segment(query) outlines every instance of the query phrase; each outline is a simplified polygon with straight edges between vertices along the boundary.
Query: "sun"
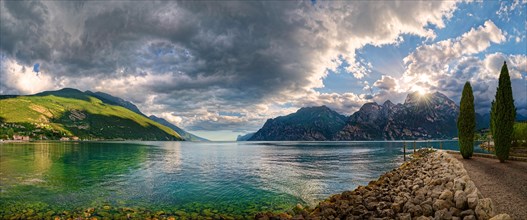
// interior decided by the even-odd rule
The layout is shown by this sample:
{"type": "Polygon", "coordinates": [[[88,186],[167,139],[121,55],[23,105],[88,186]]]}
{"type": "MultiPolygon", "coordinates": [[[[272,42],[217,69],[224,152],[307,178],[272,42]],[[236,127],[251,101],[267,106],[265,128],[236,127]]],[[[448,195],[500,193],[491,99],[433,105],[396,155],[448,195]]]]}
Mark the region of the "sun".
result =
{"type": "Polygon", "coordinates": [[[417,91],[420,96],[424,96],[428,93],[427,92],[424,88],[422,88],[417,91]]]}
{"type": "Polygon", "coordinates": [[[415,92],[417,92],[418,95],[422,97],[425,96],[426,96],[426,95],[428,92],[429,91],[425,88],[419,85],[415,85],[412,87],[412,91],[415,92]]]}
{"type": "Polygon", "coordinates": [[[425,96],[429,93],[429,88],[425,85],[430,85],[431,81],[430,76],[426,74],[421,74],[416,78],[415,83],[412,87],[412,91],[417,93],[420,97],[424,97],[425,96]]]}

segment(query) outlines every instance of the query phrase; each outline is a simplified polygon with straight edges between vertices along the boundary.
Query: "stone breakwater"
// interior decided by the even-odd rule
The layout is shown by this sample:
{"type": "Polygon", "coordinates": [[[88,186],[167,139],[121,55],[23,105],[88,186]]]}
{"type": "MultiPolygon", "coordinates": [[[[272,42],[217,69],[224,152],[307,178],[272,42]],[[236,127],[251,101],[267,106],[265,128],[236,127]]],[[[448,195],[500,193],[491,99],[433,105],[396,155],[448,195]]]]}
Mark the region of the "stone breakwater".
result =
{"type": "Polygon", "coordinates": [[[304,208],[299,205],[289,212],[280,214],[272,213],[261,213],[255,216],[256,219],[382,219],[416,219],[420,220],[433,219],[469,220],[474,219],[511,219],[507,214],[495,215],[493,204],[490,198],[484,198],[468,175],[461,162],[444,152],[436,152],[428,150],[421,150],[416,155],[414,159],[385,174],[375,181],[370,182],[367,186],[360,186],[353,191],[347,191],[333,196],[321,202],[314,208],[304,208]]]}

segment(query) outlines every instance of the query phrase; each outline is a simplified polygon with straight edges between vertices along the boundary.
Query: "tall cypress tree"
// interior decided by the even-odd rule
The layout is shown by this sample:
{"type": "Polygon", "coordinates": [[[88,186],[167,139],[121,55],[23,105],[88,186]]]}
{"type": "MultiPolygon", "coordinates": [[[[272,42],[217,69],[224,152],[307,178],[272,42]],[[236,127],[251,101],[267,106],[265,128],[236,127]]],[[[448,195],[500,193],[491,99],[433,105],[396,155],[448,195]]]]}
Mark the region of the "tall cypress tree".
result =
{"type": "Polygon", "coordinates": [[[473,153],[474,143],[474,139],[476,124],[475,112],[474,103],[474,98],[471,85],[467,81],[464,86],[461,98],[460,107],[460,113],[458,117],[457,124],[459,140],[460,152],[464,159],[467,159],[471,157],[473,153]]]}
{"type": "Polygon", "coordinates": [[[494,99],[491,103],[490,120],[490,131],[493,136],[494,132],[494,119],[496,118],[495,113],[496,112],[495,107],[495,101],[494,99]]]}
{"type": "Polygon", "coordinates": [[[495,146],[495,153],[501,163],[508,159],[511,145],[513,129],[516,112],[512,91],[512,88],[510,78],[506,62],[504,62],[500,73],[498,86],[495,97],[495,102],[493,106],[491,116],[492,130],[495,146]]]}

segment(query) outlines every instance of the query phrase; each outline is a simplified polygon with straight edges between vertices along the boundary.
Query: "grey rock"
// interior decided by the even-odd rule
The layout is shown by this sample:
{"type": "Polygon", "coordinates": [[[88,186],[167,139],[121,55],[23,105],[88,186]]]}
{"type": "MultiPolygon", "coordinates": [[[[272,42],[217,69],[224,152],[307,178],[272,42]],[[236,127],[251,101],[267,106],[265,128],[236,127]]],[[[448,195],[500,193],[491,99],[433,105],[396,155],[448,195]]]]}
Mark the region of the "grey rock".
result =
{"type": "Polygon", "coordinates": [[[442,193],[443,191],[441,186],[436,186],[431,192],[430,197],[434,198],[435,199],[439,198],[439,197],[442,193]]]}
{"type": "Polygon", "coordinates": [[[459,216],[463,218],[463,217],[471,215],[475,215],[475,212],[471,209],[467,209],[469,210],[465,210],[461,212],[460,212],[459,216]]]}
{"type": "Polygon", "coordinates": [[[475,209],[478,203],[478,199],[479,201],[476,191],[471,192],[473,193],[467,195],[467,204],[470,209],[475,209]]]}
{"type": "Polygon", "coordinates": [[[468,215],[470,216],[466,216],[462,219],[465,220],[476,220],[476,217],[473,215],[468,215]]]}
{"type": "Polygon", "coordinates": [[[376,201],[365,201],[365,206],[367,209],[371,211],[376,210],[376,205],[379,203],[376,201]]]}
{"type": "Polygon", "coordinates": [[[431,198],[427,198],[426,200],[421,203],[421,205],[428,204],[428,205],[432,205],[433,204],[433,200],[431,198]]]}
{"type": "Polygon", "coordinates": [[[411,220],[411,217],[410,213],[398,213],[397,215],[397,219],[402,220],[411,220]]]}
{"type": "Polygon", "coordinates": [[[464,191],[460,190],[457,190],[454,196],[454,200],[456,208],[464,210],[463,209],[468,206],[467,203],[467,197],[464,191]]]}
{"type": "Polygon", "coordinates": [[[452,181],[450,181],[446,183],[445,186],[448,190],[449,189],[453,188],[454,184],[452,181]]]}
{"type": "Polygon", "coordinates": [[[392,217],[396,214],[395,213],[392,209],[385,209],[381,211],[380,215],[383,217],[390,218],[394,218],[392,217]]]}
{"type": "Polygon", "coordinates": [[[436,220],[451,219],[452,217],[452,216],[448,211],[447,209],[444,209],[436,211],[434,215],[434,219],[436,220]]]}
{"type": "Polygon", "coordinates": [[[452,201],[454,196],[452,192],[453,191],[451,191],[447,189],[443,191],[439,197],[439,199],[441,199],[447,201],[452,201]]]}
{"type": "Polygon", "coordinates": [[[438,211],[443,209],[447,209],[451,206],[450,205],[447,201],[441,199],[437,199],[433,204],[433,209],[434,211],[438,211]]]}
{"type": "Polygon", "coordinates": [[[473,181],[467,181],[465,187],[464,192],[468,195],[475,191],[477,191],[477,189],[473,181]]]}
{"type": "Polygon", "coordinates": [[[459,216],[461,212],[461,210],[454,207],[450,207],[449,211],[452,215],[453,216],[459,216]]]}
{"type": "Polygon", "coordinates": [[[432,206],[428,204],[423,204],[425,205],[421,205],[421,210],[422,208],[423,215],[428,216],[432,216],[434,212],[433,208],[432,206]]]}
{"type": "Polygon", "coordinates": [[[464,190],[465,188],[466,183],[463,179],[459,178],[455,178],[457,179],[454,179],[454,190],[464,190]]]}
{"type": "Polygon", "coordinates": [[[407,211],[408,212],[413,216],[415,217],[416,216],[421,216],[423,213],[422,208],[420,206],[416,205],[412,205],[412,207],[411,205],[407,211]]]}
{"type": "Polygon", "coordinates": [[[507,214],[499,214],[495,216],[490,219],[491,220],[512,220],[512,218],[507,214]]]}
{"type": "Polygon", "coordinates": [[[397,201],[393,203],[392,203],[391,207],[394,211],[398,213],[399,212],[401,212],[403,204],[403,202],[401,201],[397,201]]]}
{"type": "Polygon", "coordinates": [[[495,215],[494,213],[494,209],[492,201],[490,198],[486,198],[482,199],[479,199],[478,201],[478,205],[477,205],[475,210],[476,216],[478,219],[479,220],[485,220],[489,219],[495,215]]]}

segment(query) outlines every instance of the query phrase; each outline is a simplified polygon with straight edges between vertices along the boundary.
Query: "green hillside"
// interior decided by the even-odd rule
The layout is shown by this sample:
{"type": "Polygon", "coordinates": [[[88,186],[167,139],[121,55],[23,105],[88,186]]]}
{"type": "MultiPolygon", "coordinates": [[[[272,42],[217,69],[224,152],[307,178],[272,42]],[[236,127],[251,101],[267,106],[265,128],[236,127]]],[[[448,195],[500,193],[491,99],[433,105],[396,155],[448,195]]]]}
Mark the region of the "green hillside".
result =
{"type": "Polygon", "coordinates": [[[165,126],[123,107],[109,104],[75,89],[65,89],[28,96],[7,96],[0,98],[0,120],[2,124],[0,132],[3,136],[15,133],[22,135],[29,135],[37,139],[41,138],[54,139],[62,137],[76,136],[82,139],[129,139],[152,140],[182,140],[178,133],[165,126]]]}

